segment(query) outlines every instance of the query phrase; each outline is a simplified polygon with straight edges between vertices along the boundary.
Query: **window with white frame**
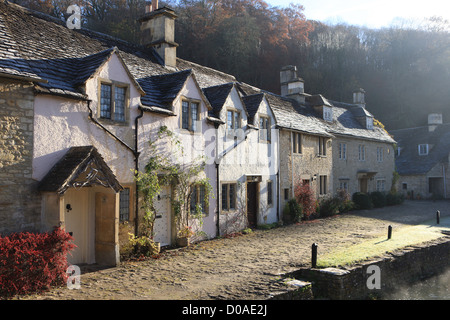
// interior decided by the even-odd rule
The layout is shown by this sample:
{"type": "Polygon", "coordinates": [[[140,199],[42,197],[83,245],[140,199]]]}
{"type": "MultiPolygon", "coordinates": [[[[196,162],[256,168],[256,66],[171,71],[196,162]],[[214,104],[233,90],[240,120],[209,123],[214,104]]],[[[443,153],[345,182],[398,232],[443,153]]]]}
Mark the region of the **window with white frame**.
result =
{"type": "Polygon", "coordinates": [[[378,191],[385,191],[385,180],[383,179],[379,179],[377,180],[376,189],[378,191]]]}
{"type": "Polygon", "coordinates": [[[428,155],[429,149],[428,144],[419,144],[418,147],[418,151],[419,155],[428,155]]]}
{"type": "Polygon", "coordinates": [[[231,109],[227,110],[227,131],[229,135],[235,136],[236,134],[236,130],[241,128],[241,114],[239,111],[231,109]]]}
{"type": "Polygon", "coordinates": [[[365,145],[358,145],[358,160],[361,161],[365,161],[365,145]]]}
{"type": "Polygon", "coordinates": [[[384,157],[384,149],[381,147],[377,147],[377,162],[382,162],[384,157]]]}
{"type": "Polygon", "coordinates": [[[344,190],[348,192],[348,180],[339,180],[339,188],[340,190],[344,190]]]}
{"type": "Polygon", "coordinates": [[[373,118],[371,117],[367,117],[366,120],[366,128],[370,130],[373,130],[373,118]]]}
{"type": "Polygon", "coordinates": [[[347,144],[345,143],[339,143],[339,159],[344,160],[346,160],[347,154],[346,156],[347,152],[347,144]]]}
{"type": "Polygon", "coordinates": [[[332,122],[331,121],[333,120],[333,116],[332,109],[329,107],[324,106],[323,109],[323,116],[324,120],[332,122]]]}

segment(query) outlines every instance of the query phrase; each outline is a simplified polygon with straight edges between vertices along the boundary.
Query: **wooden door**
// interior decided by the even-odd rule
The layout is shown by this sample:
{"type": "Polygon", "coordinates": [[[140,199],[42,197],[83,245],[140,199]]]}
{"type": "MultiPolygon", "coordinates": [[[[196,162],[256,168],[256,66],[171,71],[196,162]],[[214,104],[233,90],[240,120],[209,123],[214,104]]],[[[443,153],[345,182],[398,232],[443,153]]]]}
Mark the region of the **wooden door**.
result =
{"type": "Polygon", "coordinates": [[[65,229],[73,238],[73,243],[77,246],[68,255],[68,262],[71,264],[81,264],[87,262],[88,246],[88,213],[87,215],[88,207],[88,199],[86,189],[77,190],[73,189],[68,189],[64,196],[64,215],[65,229]]]}
{"type": "Polygon", "coordinates": [[[118,243],[118,217],[116,217],[116,194],[110,193],[96,193],[95,198],[95,252],[96,262],[100,264],[113,265],[116,263],[117,255],[116,251],[118,243]]]}
{"type": "Polygon", "coordinates": [[[256,182],[247,182],[247,211],[248,225],[253,228],[257,226],[257,215],[258,209],[257,200],[258,196],[257,191],[258,183],[256,182]]]}

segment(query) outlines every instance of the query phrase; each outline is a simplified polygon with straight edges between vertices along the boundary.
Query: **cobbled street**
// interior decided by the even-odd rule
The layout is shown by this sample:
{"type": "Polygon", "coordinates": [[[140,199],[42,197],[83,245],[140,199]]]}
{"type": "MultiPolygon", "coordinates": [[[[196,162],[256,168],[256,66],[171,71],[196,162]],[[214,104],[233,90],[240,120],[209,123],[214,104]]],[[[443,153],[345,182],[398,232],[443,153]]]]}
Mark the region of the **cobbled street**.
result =
{"type": "Polygon", "coordinates": [[[88,270],[93,267],[82,268],[81,289],[58,288],[44,294],[19,297],[19,299],[110,300],[128,299],[135,300],[150,300],[225,299],[229,300],[266,299],[284,285],[280,275],[310,263],[311,245],[317,242],[319,255],[358,243],[368,238],[377,236],[385,233],[389,224],[394,228],[407,224],[413,224],[434,218],[437,209],[441,211],[441,216],[450,216],[450,201],[407,201],[402,205],[371,210],[356,211],[341,215],[268,230],[257,230],[252,233],[232,238],[223,238],[200,242],[188,248],[167,250],[163,251],[159,259],[134,262],[124,262],[118,267],[100,270],[88,270]]]}

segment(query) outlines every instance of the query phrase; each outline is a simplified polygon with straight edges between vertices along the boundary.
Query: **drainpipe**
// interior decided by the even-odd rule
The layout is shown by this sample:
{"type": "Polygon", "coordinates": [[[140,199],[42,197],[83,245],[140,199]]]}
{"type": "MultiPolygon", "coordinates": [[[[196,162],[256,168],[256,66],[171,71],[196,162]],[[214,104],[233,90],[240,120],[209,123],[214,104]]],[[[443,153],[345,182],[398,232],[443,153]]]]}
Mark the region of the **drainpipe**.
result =
{"type": "Polygon", "coordinates": [[[443,173],[443,179],[444,195],[444,199],[448,198],[447,197],[446,190],[446,178],[445,167],[443,163],[442,167],[443,173]]]}
{"type": "Polygon", "coordinates": [[[218,145],[218,129],[219,125],[215,123],[216,135],[215,139],[216,145],[216,158],[215,162],[216,172],[216,208],[217,212],[216,229],[217,236],[220,236],[220,199],[219,201],[220,193],[220,163],[218,145]]]}
{"type": "MultiPolygon", "coordinates": [[[[136,172],[139,171],[139,159],[140,153],[138,147],[138,131],[139,133],[138,126],[139,121],[143,116],[143,109],[139,107],[140,113],[135,119],[135,168],[136,172]]],[[[137,180],[135,183],[135,233],[136,237],[138,235],[139,219],[138,220],[139,214],[139,198],[137,180]]],[[[137,173],[134,174],[137,175],[137,173]]]]}

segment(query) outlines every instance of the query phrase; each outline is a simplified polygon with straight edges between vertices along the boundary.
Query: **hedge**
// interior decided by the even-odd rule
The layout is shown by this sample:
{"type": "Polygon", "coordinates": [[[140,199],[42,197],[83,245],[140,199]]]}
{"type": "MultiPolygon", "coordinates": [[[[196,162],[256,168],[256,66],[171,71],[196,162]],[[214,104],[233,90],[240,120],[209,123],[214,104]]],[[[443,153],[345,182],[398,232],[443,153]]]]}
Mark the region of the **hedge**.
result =
{"type": "Polygon", "coordinates": [[[61,228],[55,228],[51,233],[32,233],[28,232],[14,233],[7,236],[0,236],[0,297],[5,298],[20,294],[27,294],[47,290],[52,287],[62,285],[67,281],[67,255],[69,251],[73,249],[75,245],[71,243],[72,237],[61,228]]]}

